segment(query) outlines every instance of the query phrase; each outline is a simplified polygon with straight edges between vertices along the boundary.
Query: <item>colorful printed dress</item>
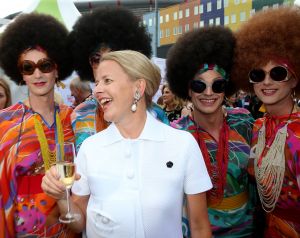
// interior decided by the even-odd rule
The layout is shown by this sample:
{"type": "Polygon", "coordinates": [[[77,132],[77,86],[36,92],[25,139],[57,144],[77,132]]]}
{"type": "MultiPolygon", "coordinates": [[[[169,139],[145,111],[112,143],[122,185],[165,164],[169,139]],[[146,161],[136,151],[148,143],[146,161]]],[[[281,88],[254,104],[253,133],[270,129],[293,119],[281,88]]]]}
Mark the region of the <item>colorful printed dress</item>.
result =
{"type": "MultiPolygon", "coordinates": [[[[98,103],[96,99],[92,98],[83,102],[77,106],[71,116],[72,123],[72,127],[75,135],[75,139],[76,151],[78,152],[81,145],[84,140],[92,135],[96,134],[98,132],[103,130],[108,127],[109,123],[105,121],[103,116],[103,112],[98,103]]],[[[162,108],[160,108],[157,104],[153,104],[151,110],[151,114],[156,118],[166,124],[169,124],[168,118],[166,116],[162,108]]]]}
{"type": "MultiPolygon", "coordinates": [[[[273,142],[277,131],[282,128],[289,122],[287,126],[287,136],[284,150],[285,158],[285,169],[281,191],[277,201],[275,205],[275,209],[271,212],[266,213],[267,222],[264,237],[281,238],[300,238],[300,160],[300,111],[291,114],[277,117],[266,117],[258,119],[255,122],[253,130],[252,145],[253,145],[251,150],[253,154],[250,158],[255,158],[255,151],[258,140],[258,134],[265,121],[266,129],[266,148],[270,146],[273,142]]],[[[249,164],[253,165],[249,169],[253,176],[254,176],[253,162],[249,164]]]]}
{"type": "MultiPolygon", "coordinates": [[[[49,237],[53,238],[70,237],[74,237],[72,233],[62,224],[58,222],[59,212],[56,204],[56,200],[44,194],[41,188],[41,181],[44,174],[44,163],[41,154],[40,146],[35,129],[34,122],[35,117],[41,122],[48,144],[50,150],[54,152],[56,141],[55,123],[51,126],[46,123],[39,114],[34,113],[31,109],[21,102],[10,107],[0,111],[0,127],[2,133],[0,139],[0,187],[1,191],[0,202],[0,238],[30,237],[49,237]]],[[[74,141],[74,137],[71,126],[70,116],[72,109],[63,105],[56,106],[56,110],[59,113],[65,141],[74,141]]]]}
{"type": "MultiPolygon", "coordinates": [[[[230,108],[226,108],[226,122],[229,127],[228,140],[228,148],[229,154],[227,171],[223,198],[219,204],[213,207],[208,206],[208,213],[214,237],[226,237],[230,238],[239,237],[252,237],[253,233],[253,217],[254,199],[252,199],[251,194],[253,194],[253,184],[251,187],[248,180],[247,168],[250,149],[250,145],[253,119],[250,114],[246,109],[230,108]]],[[[203,139],[207,148],[211,163],[216,165],[216,152],[218,148],[218,144],[213,137],[202,128],[196,128],[196,124],[191,117],[183,117],[178,120],[171,123],[173,127],[191,132],[199,144],[199,136],[203,139]]],[[[184,237],[190,237],[187,217],[184,213],[183,222],[184,237]]]]}

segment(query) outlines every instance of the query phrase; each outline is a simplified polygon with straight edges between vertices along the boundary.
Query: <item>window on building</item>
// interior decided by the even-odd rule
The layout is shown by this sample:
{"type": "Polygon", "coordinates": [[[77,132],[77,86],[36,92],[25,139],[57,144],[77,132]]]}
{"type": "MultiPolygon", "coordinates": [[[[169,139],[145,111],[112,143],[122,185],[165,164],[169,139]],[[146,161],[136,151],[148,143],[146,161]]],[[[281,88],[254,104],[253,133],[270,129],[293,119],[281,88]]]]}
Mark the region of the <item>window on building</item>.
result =
{"type": "Polygon", "coordinates": [[[162,25],[163,21],[163,16],[160,16],[160,22],[162,25]]]}
{"type": "Polygon", "coordinates": [[[177,16],[178,17],[177,11],[173,13],[173,19],[176,20],[177,20],[177,16]]]}
{"type": "Polygon", "coordinates": [[[222,0],[217,0],[217,8],[218,10],[222,8],[222,0]]]}
{"type": "Polygon", "coordinates": [[[246,13],[247,12],[243,11],[241,12],[240,13],[240,22],[242,22],[246,21],[246,13]]]}
{"type": "Polygon", "coordinates": [[[168,27],[166,30],[166,37],[169,37],[170,35],[170,29],[168,27]]]}
{"type": "Polygon", "coordinates": [[[165,17],[165,22],[169,22],[169,14],[166,14],[165,17]]]}
{"type": "Polygon", "coordinates": [[[263,6],[262,10],[264,11],[268,9],[270,7],[268,6],[263,6]]]}
{"type": "Polygon", "coordinates": [[[149,18],[148,22],[149,24],[148,23],[149,27],[152,27],[153,23],[152,18],[149,18]]]}
{"type": "Polygon", "coordinates": [[[200,4],[199,6],[199,10],[200,14],[202,14],[204,10],[203,9],[203,4],[200,4]]]}
{"type": "Polygon", "coordinates": [[[164,34],[163,30],[160,30],[160,38],[163,38],[164,36],[164,35],[163,32],[164,34]]]}
{"type": "Polygon", "coordinates": [[[220,25],[220,17],[217,17],[215,20],[215,25],[218,25],[216,26],[220,25]]]}
{"type": "Polygon", "coordinates": [[[228,25],[229,23],[229,16],[224,16],[224,25],[228,25]]]}
{"type": "Polygon", "coordinates": [[[236,5],[240,4],[240,0],[234,0],[234,4],[236,5]]]}
{"type": "Polygon", "coordinates": [[[251,9],[250,12],[250,16],[253,16],[255,13],[255,9],[251,9]]]}
{"type": "Polygon", "coordinates": [[[231,17],[231,23],[236,23],[236,14],[232,14],[231,17]]]}
{"type": "Polygon", "coordinates": [[[242,3],[246,3],[248,1],[246,0],[242,0],[242,3]]]}
{"type": "Polygon", "coordinates": [[[173,27],[173,35],[177,35],[177,27],[173,27]]]}
{"type": "Polygon", "coordinates": [[[143,20],[143,25],[146,26],[147,25],[146,20],[143,20]]]}
{"type": "Polygon", "coordinates": [[[224,8],[227,8],[228,6],[228,0],[224,0],[223,2],[224,4],[224,8]]]}
{"type": "Polygon", "coordinates": [[[185,27],[185,32],[188,32],[189,30],[189,24],[186,24],[185,27]]]}
{"type": "Polygon", "coordinates": [[[194,7],[194,15],[198,15],[198,5],[197,5],[195,6],[194,7]]]}
{"type": "Polygon", "coordinates": [[[197,29],[198,27],[198,22],[194,22],[193,27],[193,29],[197,29]]]}
{"type": "Polygon", "coordinates": [[[207,5],[207,12],[211,12],[212,9],[211,2],[208,2],[207,5]]]}
{"type": "Polygon", "coordinates": [[[183,14],[182,10],[179,10],[179,19],[182,19],[183,18],[183,14]]]}
{"type": "Polygon", "coordinates": [[[180,26],[182,25],[178,26],[178,34],[182,34],[182,26],[180,26]]]}
{"type": "Polygon", "coordinates": [[[277,9],[279,6],[279,4],[277,3],[275,4],[273,4],[273,9],[277,9]]]}
{"type": "Polygon", "coordinates": [[[214,25],[214,19],[209,19],[209,23],[210,27],[212,25],[214,25]]]}
{"type": "Polygon", "coordinates": [[[185,16],[186,18],[190,16],[190,12],[188,7],[186,10],[185,8],[185,16]]]}
{"type": "Polygon", "coordinates": [[[200,20],[199,27],[204,27],[204,21],[202,20],[201,22],[200,20]]]}

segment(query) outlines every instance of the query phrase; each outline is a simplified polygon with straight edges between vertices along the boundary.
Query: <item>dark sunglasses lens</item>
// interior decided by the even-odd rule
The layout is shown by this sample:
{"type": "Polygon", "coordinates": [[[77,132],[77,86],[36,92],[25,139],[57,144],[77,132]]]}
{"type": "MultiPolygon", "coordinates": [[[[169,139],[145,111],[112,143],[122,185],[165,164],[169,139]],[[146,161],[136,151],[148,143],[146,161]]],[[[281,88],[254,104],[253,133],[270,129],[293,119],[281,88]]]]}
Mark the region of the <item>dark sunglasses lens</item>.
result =
{"type": "Polygon", "coordinates": [[[20,69],[22,74],[26,75],[30,75],[34,72],[35,68],[35,65],[32,63],[28,61],[24,61],[21,65],[21,68],[20,69]]]}
{"type": "Polygon", "coordinates": [[[249,77],[251,81],[255,83],[262,82],[264,80],[265,76],[265,72],[263,70],[259,69],[254,69],[249,72],[249,77]]]}
{"type": "Polygon", "coordinates": [[[202,93],[206,88],[206,84],[202,82],[197,80],[193,80],[191,83],[191,87],[190,85],[191,90],[197,93],[202,93]]]}
{"type": "Polygon", "coordinates": [[[214,93],[223,93],[225,92],[226,82],[225,80],[219,80],[215,81],[212,85],[212,89],[214,93]]]}
{"type": "Polygon", "coordinates": [[[271,76],[272,80],[277,81],[282,81],[286,79],[288,74],[287,70],[283,67],[279,66],[275,67],[270,71],[270,78],[271,76]]]}
{"type": "Polygon", "coordinates": [[[91,64],[92,68],[96,68],[99,64],[101,57],[101,55],[99,54],[95,54],[91,56],[89,60],[90,62],[90,66],[91,64]]]}
{"type": "Polygon", "coordinates": [[[55,66],[54,62],[48,59],[46,59],[40,62],[38,62],[38,66],[39,70],[43,73],[49,73],[54,70],[55,66]]]}

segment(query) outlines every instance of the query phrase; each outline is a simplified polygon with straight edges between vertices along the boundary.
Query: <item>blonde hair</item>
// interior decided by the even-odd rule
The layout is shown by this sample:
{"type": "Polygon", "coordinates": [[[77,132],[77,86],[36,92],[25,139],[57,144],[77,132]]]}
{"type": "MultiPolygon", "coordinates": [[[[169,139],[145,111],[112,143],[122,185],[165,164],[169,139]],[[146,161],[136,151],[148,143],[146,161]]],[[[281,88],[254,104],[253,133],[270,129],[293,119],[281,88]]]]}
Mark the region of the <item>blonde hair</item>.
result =
{"type": "Polygon", "coordinates": [[[0,78],[0,87],[4,88],[4,91],[6,95],[6,99],[5,108],[10,106],[12,103],[11,97],[11,93],[9,85],[3,78],[0,78]]]}
{"type": "Polygon", "coordinates": [[[144,79],[146,82],[145,96],[146,102],[146,107],[150,107],[152,103],[152,98],[158,90],[160,83],[161,77],[160,73],[160,69],[153,63],[143,54],[136,51],[128,50],[123,50],[121,51],[115,51],[104,54],[101,59],[101,62],[107,60],[112,60],[118,63],[133,81],[140,79],[144,79]]]}

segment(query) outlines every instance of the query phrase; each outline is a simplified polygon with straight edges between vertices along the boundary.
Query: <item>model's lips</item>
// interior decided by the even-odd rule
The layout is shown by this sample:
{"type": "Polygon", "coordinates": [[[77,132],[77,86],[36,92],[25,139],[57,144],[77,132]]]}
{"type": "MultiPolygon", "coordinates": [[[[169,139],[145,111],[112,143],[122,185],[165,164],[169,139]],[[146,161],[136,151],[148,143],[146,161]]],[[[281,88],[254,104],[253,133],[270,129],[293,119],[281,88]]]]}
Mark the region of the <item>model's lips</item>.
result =
{"type": "Polygon", "coordinates": [[[214,104],[217,100],[218,99],[199,99],[199,100],[202,104],[207,105],[209,106],[214,104]]]}
{"type": "Polygon", "coordinates": [[[36,85],[34,86],[41,87],[43,86],[47,83],[45,82],[37,82],[33,84],[36,85]]]}
{"type": "Polygon", "coordinates": [[[267,96],[271,96],[274,95],[277,91],[277,89],[262,89],[262,93],[267,96]]]}

